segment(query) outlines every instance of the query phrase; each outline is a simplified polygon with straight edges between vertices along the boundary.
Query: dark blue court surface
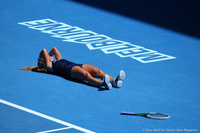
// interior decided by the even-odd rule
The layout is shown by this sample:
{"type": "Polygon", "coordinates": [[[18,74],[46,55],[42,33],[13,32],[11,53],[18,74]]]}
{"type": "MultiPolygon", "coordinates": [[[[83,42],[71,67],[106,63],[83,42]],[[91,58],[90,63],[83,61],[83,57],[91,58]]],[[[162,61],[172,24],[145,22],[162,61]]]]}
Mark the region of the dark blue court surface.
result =
{"type": "Polygon", "coordinates": [[[195,31],[195,35],[162,26],[155,23],[151,23],[105,10],[91,5],[68,0],[38,0],[30,1],[24,0],[18,1],[14,0],[0,1],[1,15],[1,43],[0,54],[1,62],[0,77],[1,81],[0,88],[0,132],[5,133],[45,133],[49,132],[62,133],[90,132],[107,133],[126,133],[157,132],[199,132],[200,115],[199,117],[200,108],[199,104],[200,100],[200,41],[198,37],[199,33],[195,31]],[[74,62],[91,64],[98,67],[115,78],[122,68],[126,73],[126,77],[123,83],[123,87],[118,89],[104,90],[90,86],[86,84],[67,80],[61,77],[49,74],[18,70],[27,66],[36,66],[39,53],[44,47],[49,51],[54,46],[60,51],[63,57],[74,62]],[[166,120],[158,120],[135,116],[120,115],[120,111],[136,112],[140,113],[151,112],[158,112],[170,114],[170,118],[166,120]]]}

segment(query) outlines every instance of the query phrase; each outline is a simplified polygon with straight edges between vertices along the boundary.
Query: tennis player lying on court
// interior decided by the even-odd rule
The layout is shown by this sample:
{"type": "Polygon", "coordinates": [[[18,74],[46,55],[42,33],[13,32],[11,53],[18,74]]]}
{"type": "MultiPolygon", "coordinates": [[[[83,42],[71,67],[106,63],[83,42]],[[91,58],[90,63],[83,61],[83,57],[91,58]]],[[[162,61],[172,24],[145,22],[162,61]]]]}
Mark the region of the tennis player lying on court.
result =
{"type": "Polygon", "coordinates": [[[111,89],[113,85],[113,87],[118,87],[116,88],[122,87],[122,83],[125,77],[125,73],[122,69],[116,78],[115,79],[113,78],[109,75],[104,73],[103,71],[96,67],[88,64],[78,64],[74,63],[62,58],[61,54],[60,53],[57,48],[53,47],[51,51],[48,53],[46,49],[44,49],[40,52],[38,60],[38,67],[46,69],[47,71],[53,73],[57,75],[63,76],[69,79],[73,79],[82,80],[88,81],[91,85],[99,87],[101,86],[105,86],[107,89],[111,89]],[[53,59],[53,57],[54,55],[56,60],[53,59]],[[100,80],[96,79],[98,78],[102,79],[100,80]]]}

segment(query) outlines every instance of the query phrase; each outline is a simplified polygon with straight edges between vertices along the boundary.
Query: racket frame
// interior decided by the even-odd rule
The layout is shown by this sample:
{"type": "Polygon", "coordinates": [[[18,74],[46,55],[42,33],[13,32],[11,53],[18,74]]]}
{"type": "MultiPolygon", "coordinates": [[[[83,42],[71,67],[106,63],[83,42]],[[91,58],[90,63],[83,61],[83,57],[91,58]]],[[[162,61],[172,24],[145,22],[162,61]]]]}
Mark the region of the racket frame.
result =
{"type": "Polygon", "coordinates": [[[170,118],[170,115],[163,113],[157,113],[153,112],[147,113],[140,113],[126,112],[122,111],[121,114],[122,115],[128,115],[141,116],[154,119],[166,119],[170,118]],[[166,115],[166,117],[155,117],[149,116],[153,114],[164,115],[166,115]]]}

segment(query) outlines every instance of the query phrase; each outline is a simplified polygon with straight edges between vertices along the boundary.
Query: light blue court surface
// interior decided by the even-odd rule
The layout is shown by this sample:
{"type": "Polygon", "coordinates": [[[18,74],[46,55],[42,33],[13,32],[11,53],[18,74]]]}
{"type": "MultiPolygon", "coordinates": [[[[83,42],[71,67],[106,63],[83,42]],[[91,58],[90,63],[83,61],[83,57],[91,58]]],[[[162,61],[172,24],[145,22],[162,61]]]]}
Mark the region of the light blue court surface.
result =
{"type": "Polygon", "coordinates": [[[0,77],[1,81],[0,88],[0,132],[5,133],[43,133],[47,132],[64,133],[94,132],[101,133],[120,133],[163,132],[178,132],[178,130],[186,132],[192,131],[199,132],[200,115],[199,117],[200,108],[199,104],[200,100],[200,41],[198,37],[191,36],[176,31],[124,16],[98,8],[68,0],[37,0],[31,1],[23,0],[19,1],[13,0],[4,0],[0,2],[1,15],[0,37],[1,43],[0,54],[1,62],[0,77]],[[98,67],[115,78],[122,68],[126,73],[126,77],[122,88],[118,89],[114,88],[110,90],[102,90],[85,84],[67,80],[61,77],[53,75],[19,70],[19,68],[37,65],[37,59],[40,51],[45,48],[49,51],[54,46],[58,48],[63,57],[74,62],[91,64],[98,67]],[[120,111],[137,112],[155,112],[168,113],[171,117],[166,120],[160,120],[150,119],[138,116],[128,116],[120,115],[120,111]]]}

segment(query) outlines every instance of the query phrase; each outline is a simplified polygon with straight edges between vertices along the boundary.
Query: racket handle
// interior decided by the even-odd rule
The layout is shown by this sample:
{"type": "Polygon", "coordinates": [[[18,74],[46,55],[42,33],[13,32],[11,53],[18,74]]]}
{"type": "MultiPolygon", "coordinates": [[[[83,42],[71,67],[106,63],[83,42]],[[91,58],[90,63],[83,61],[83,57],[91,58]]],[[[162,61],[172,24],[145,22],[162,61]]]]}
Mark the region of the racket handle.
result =
{"type": "Polygon", "coordinates": [[[126,112],[122,111],[121,114],[122,115],[136,115],[136,113],[130,112],[126,112]]]}

